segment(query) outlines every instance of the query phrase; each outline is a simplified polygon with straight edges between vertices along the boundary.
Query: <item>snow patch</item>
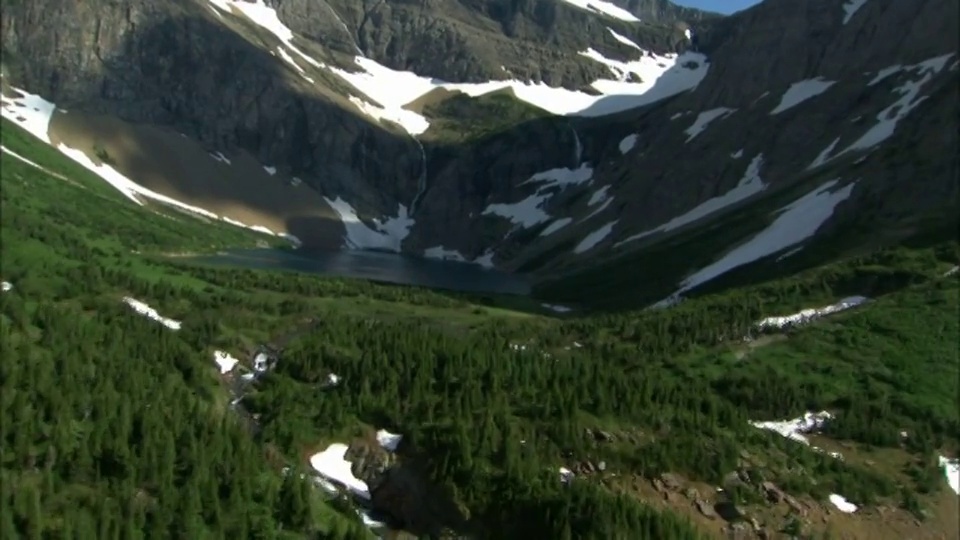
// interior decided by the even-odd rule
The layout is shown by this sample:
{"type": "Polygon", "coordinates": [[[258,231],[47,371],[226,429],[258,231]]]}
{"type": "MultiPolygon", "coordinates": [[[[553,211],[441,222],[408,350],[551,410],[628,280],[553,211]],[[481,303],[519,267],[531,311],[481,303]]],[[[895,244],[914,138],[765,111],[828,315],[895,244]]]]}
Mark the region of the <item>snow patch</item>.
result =
{"type": "Polygon", "coordinates": [[[832,81],[826,80],[821,77],[803,80],[792,84],[784,93],[779,104],[769,114],[775,115],[787,110],[807,100],[817,96],[827,91],[837,81],[832,81]]]}
{"type": "Polygon", "coordinates": [[[218,152],[210,154],[213,159],[219,162],[226,163],[224,164],[231,165],[231,160],[225,156],[225,155],[218,151],[218,152]]]}
{"type": "Polygon", "coordinates": [[[763,182],[759,174],[763,161],[763,156],[761,152],[751,161],[738,185],[723,195],[709,199],[685,213],[656,228],[633,235],[615,244],[615,248],[621,245],[656,233],[669,231],[697,221],[726,207],[744,200],[765,190],[767,186],[763,182]]]}
{"type": "Polygon", "coordinates": [[[22,96],[18,98],[9,98],[0,94],[0,114],[5,118],[19,125],[29,133],[47,144],[51,144],[48,134],[49,124],[56,108],[55,104],[44,99],[40,96],[15,87],[10,88],[22,96]]]}
{"type": "Polygon", "coordinates": [[[13,289],[13,287],[12,283],[6,281],[2,281],[1,283],[0,281],[0,291],[4,292],[8,292],[13,289]]]}
{"type": "Polygon", "coordinates": [[[617,19],[629,22],[639,22],[641,20],[628,11],[615,5],[612,3],[600,0],[562,0],[565,2],[581,9],[595,13],[605,15],[617,19]]]}
{"type": "Polygon", "coordinates": [[[267,173],[268,174],[272,176],[276,174],[277,170],[275,167],[271,166],[263,166],[263,168],[267,173]]]}
{"type": "Polygon", "coordinates": [[[805,309],[791,315],[767,317],[756,323],[758,329],[775,328],[781,329],[790,326],[794,326],[807,323],[818,318],[856,307],[870,300],[862,296],[852,296],[844,298],[836,303],[818,308],[805,309]]]}
{"type": "Polygon", "coordinates": [[[539,234],[540,237],[544,237],[554,233],[555,232],[572,223],[573,219],[569,217],[564,217],[556,220],[551,223],[539,234]]]}
{"type": "Polygon", "coordinates": [[[621,140],[618,146],[620,152],[624,155],[634,148],[638,139],[638,134],[632,134],[628,135],[621,140]]]}
{"type": "MultiPolygon", "coordinates": [[[[241,0],[208,0],[211,4],[230,14],[232,8],[239,12],[252,22],[277,37],[286,47],[312,65],[318,68],[326,67],[322,63],[309,56],[292,44],[294,34],[279,18],[274,8],[270,7],[262,0],[251,1],[241,0]]],[[[280,56],[286,56],[282,51],[280,56]]]]}
{"type": "Polygon", "coordinates": [[[960,459],[951,459],[941,456],[939,458],[939,466],[944,469],[944,471],[949,487],[960,496],[960,459]]]}
{"type": "Polygon", "coordinates": [[[408,216],[406,207],[400,203],[397,217],[380,220],[375,219],[371,220],[375,228],[371,228],[361,221],[353,207],[339,196],[334,200],[324,197],[325,201],[331,206],[338,215],[345,228],[345,241],[348,249],[382,249],[395,252],[400,252],[400,245],[407,236],[415,221],[408,216]]]}
{"type": "Polygon", "coordinates": [[[831,144],[826,147],[815,159],[809,166],[808,164],[807,170],[813,169],[822,165],[829,161],[831,158],[830,156],[835,149],[840,140],[840,137],[838,137],[833,140],[831,144]]]}
{"type": "Polygon", "coordinates": [[[381,447],[390,452],[395,452],[403,437],[403,435],[392,433],[385,429],[381,429],[377,431],[376,436],[378,443],[381,447]]]}
{"type": "Polygon", "coordinates": [[[867,86],[873,86],[877,84],[890,76],[900,72],[904,69],[904,66],[898,64],[889,66],[878,71],[875,77],[869,82],[868,82],[867,86]]]}
{"type": "Polygon", "coordinates": [[[520,201],[513,203],[497,203],[488,205],[481,215],[496,215],[507,219],[511,222],[523,228],[528,228],[544,222],[552,218],[542,207],[544,203],[554,195],[553,189],[558,187],[562,189],[568,186],[588,183],[592,182],[593,168],[584,162],[578,169],[561,168],[553,169],[536,174],[520,184],[521,186],[529,183],[538,182],[543,183],[533,194],[520,201]]]}
{"type": "Polygon", "coordinates": [[[218,350],[214,352],[214,360],[219,366],[221,374],[229,373],[240,361],[228,353],[223,351],[218,350]]]}
{"type": "Polygon", "coordinates": [[[687,143],[693,140],[696,136],[705,131],[709,124],[718,119],[731,114],[737,110],[724,107],[719,107],[707,111],[701,112],[695,120],[693,124],[684,131],[688,136],[687,143]]]}
{"type": "Polygon", "coordinates": [[[574,311],[572,308],[566,306],[551,304],[544,303],[540,305],[549,310],[559,313],[566,313],[574,311]]]}
{"type": "Polygon", "coordinates": [[[136,312],[150,319],[155,321],[168,328],[175,331],[180,330],[182,322],[161,316],[158,312],[147,304],[131,297],[124,297],[123,301],[129,305],[136,312]]]}
{"type": "Polygon", "coordinates": [[[905,67],[904,70],[911,70],[922,77],[918,80],[906,82],[894,91],[902,96],[888,107],[880,112],[876,117],[877,123],[869,129],[858,139],[834,157],[838,157],[850,152],[865,150],[880,144],[893,135],[899,121],[904,118],[927,98],[919,95],[921,88],[937,74],[945,68],[947,63],[954,53],[949,53],[941,56],[932,58],[915,65],[905,67]]]}
{"type": "Polygon", "coordinates": [[[353,58],[360,71],[352,73],[332,67],[327,68],[343,79],[376,104],[371,103],[352,95],[350,100],[366,114],[378,119],[395,122],[413,136],[421,134],[429,128],[429,122],[423,116],[403,108],[409,103],[437,88],[461,92],[471,97],[475,97],[509,88],[518,99],[557,115],[601,116],[648,104],[696,87],[706,74],[708,67],[705,55],[690,52],[660,56],[650,53],[635,61],[623,62],[607,59],[591,48],[581,54],[603,63],[617,76],[618,80],[596,80],[592,85],[599,95],[513,80],[478,83],[453,83],[421,76],[409,71],[397,71],[360,56],[353,58]]]}
{"type": "Polygon", "coordinates": [[[821,411],[817,413],[809,412],[800,417],[788,420],[778,421],[748,422],[755,428],[767,430],[775,432],[788,439],[804,444],[810,445],[805,435],[819,431],[832,416],[828,411],[821,411]]]}
{"type": "Polygon", "coordinates": [[[608,27],[607,29],[610,34],[619,42],[623,44],[641,51],[643,50],[640,46],[628,38],[618,33],[612,29],[608,27]]]}
{"type": "Polygon", "coordinates": [[[733,159],[740,159],[743,155],[744,151],[741,147],[741,149],[729,155],[733,159]]]}
{"type": "Polygon", "coordinates": [[[574,254],[581,254],[593,248],[609,236],[618,220],[614,220],[602,226],[595,231],[587,235],[574,249],[574,254]]]}
{"type": "Polygon", "coordinates": [[[867,0],[849,0],[843,5],[844,13],[843,24],[846,25],[852,18],[857,11],[866,4],[867,0]]]}
{"type": "Polygon", "coordinates": [[[310,459],[311,466],[324,478],[339,483],[355,495],[367,500],[371,499],[367,483],[354,476],[351,469],[351,463],[344,458],[348,449],[347,445],[340,443],[333,443],[325,450],[313,455],[310,459]]]}
{"type": "Polygon", "coordinates": [[[836,494],[830,494],[829,497],[829,501],[839,510],[844,513],[854,513],[858,508],[855,504],[849,503],[843,496],[836,494]]]}
{"type": "Polygon", "coordinates": [[[704,268],[685,279],[676,295],[684,292],[736,268],[799,243],[814,235],[821,225],[831,217],[836,206],[848,198],[852,192],[855,181],[833,192],[828,191],[837,184],[838,180],[828,182],[780,210],[780,214],[771,225],[746,242],[738,246],[714,263],[704,268]]]}
{"type": "Polygon", "coordinates": [[[460,262],[466,262],[466,260],[457,250],[448,250],[442,246],[435,246],[424,250],[424,257],[429,259],[450,260],[460,262]]]}

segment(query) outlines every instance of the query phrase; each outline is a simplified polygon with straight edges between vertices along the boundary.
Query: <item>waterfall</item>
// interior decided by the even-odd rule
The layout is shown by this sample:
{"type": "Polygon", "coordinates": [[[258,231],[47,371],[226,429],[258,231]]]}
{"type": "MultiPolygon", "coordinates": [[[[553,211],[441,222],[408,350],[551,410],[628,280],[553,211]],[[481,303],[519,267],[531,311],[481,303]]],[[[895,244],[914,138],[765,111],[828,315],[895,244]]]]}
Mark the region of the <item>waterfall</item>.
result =
{"type": "Polygon", "coordinates": [[[582,153],[583,149],[578,133],[571,123],[569,126],[573,134],[574,142],[574,163],[571,169],[576,169],[580,167],[582,160],[582,153]]]}
{"type": "Polygon", "coordinates": [[[425,193],[427,188],[427,162],[424,147],[416,137],[412,137],[414,141],[417,145],[420,151],[421,159],[420,175],[418,181],[418,190],[411,203],[408,215],[412,218],[415,213],[420,200],[425,193]]]}

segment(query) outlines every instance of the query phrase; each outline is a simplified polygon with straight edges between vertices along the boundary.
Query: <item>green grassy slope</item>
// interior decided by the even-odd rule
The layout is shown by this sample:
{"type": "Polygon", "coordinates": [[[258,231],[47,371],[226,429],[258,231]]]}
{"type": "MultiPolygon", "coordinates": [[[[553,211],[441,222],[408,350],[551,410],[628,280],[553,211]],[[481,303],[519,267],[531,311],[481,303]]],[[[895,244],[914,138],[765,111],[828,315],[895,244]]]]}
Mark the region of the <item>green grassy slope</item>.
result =
{"type": "MultiPolygon", "coordinates": [[[[360,538],[368,535],[347,502],[328,499],[309,482],[279,474],[283,466],[307,467],[304,456],[330,442],[347,442],[381,426],[405,435],[398,462],[437,506],[427,517],[396,524],[423,534],[452,528],[479,538],[698,538],[721,533],[716,521],[694,521],[687,501],[655,509],[635,488],[669,471],[700,487],[722,485],[730,472],[749,468],[751,483],[707,496],[713,502],[731,501],[770,532],[779,531],[800,517],[788,508],[765,502],[759,483],[768,480],[813,505],[838,492],[858,504],[900,507],[926,520],[946,486],[934,458],[960,451],[960,422],[956,411],[958,279],[940,277],[958,258],[956,240],[930,248],[903,247],[810,270],[802,274],[692,299],[666,311],[619,313],[561,320],[474,305],[469,297],[298,274],[193,266],[148,254],[251,244],[259,234],[212,224],[158,207],[137,208],[85,171],[3,122],[3,144],[69,179],[57,178],[4,154],[0,187],[0,276],[15,287],[0,295],[0,427],[0,511],[4,537],[99,538],[360,538]],[[282,343],[285,347],[276,368],[254,384],[243,405],[260,420],[253,432],[231,408],[228,387],[211,360],[215,348],[244,358],[261,343],[282,343]],[[849,293],[879,297],[870,304],[748,348],[740,339],[760,317],[825,304],[849,293]],[[750,426],[748,420],[789,418],[822,407],[838,415],[824,437],[849,446],[843,462],[750,426]],[[131,294],[183,324],[175,333],[135,314],[120,299],[131,294]],[[568,487],[559,481],[557,468],[602,463],[604,472],[580,473],[568,487]],[[854,458],[860,451],[896,454],[881,467],[854,458]],[[585,429],[606,431],[612,440],[585,436],[585,429]],[[329,372],[342,378],[334,389],[324,385],[329,372]],[[745,466],[743,455],[763,456],[745,466]],[[901,445],[900,430],[912,435],[901,445]]],[[[819,521],[805,525],[810,538],[823,531],[819,521]]]]}

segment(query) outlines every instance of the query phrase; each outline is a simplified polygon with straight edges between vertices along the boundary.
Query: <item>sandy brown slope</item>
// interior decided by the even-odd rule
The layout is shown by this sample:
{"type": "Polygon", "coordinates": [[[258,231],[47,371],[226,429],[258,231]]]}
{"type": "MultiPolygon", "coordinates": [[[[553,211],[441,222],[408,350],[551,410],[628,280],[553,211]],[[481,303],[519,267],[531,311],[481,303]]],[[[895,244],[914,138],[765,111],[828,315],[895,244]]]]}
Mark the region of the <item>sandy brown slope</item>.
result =
{"type": "Polygon", "coordinates": [[[169,129],[146,125],[131,124],[112,117],[57,110],[51,122],[48,134],[54,145],[63,144],[81,150],[97,163],[104,154],[113,167],[142,186],[180,201],[247,224],[264,226],[275,232],[294,234],[308,247],[334,249],[341,248],[344,228],[336,214],[319,193],[305,184],[292,185],[291,179],[279,173],[271,175],[250,155],[241,151],[225,152],[231,164],[216,160],[198,143],[169,129]]]}

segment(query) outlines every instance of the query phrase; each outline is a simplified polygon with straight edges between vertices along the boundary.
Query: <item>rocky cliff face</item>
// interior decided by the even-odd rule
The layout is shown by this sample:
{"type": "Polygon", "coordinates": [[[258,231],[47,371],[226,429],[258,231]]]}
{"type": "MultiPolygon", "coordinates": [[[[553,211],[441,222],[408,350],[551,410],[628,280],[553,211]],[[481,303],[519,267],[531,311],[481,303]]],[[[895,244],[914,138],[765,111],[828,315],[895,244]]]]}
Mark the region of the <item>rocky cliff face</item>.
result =
{"type": "Polygon", "coordinates": [[[946,0],[793,1],[772,0],[728,18],[677,7],[664,0],[568,1],[562,0],[267,0],[97,1],[38,0],[5,3],[0,29],[6,83],[39,95],[63,108],[112,116],[131,123],[166,127],[190,137],[211,153],[245,152],[280,176],[324,196],[343,225],[343,236],[318,245],[390,249],[490,263],[512,270],[557,272],[641,247],[680,226],[706,222],[729,209],[819,178],[857,183],[844,208],[861,210],[881,221],[935,209],[955,198],[956,133],[957,3],[946,0]]]}

